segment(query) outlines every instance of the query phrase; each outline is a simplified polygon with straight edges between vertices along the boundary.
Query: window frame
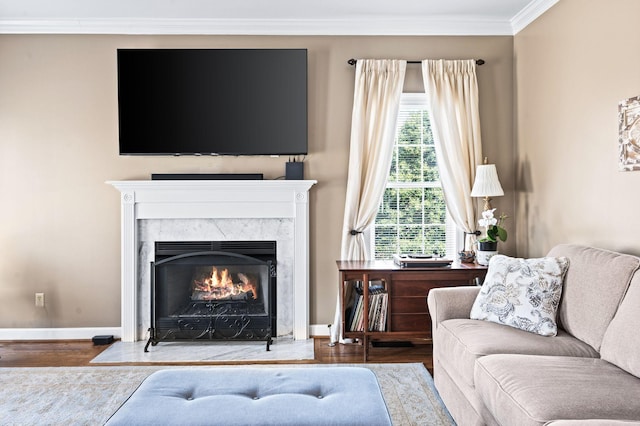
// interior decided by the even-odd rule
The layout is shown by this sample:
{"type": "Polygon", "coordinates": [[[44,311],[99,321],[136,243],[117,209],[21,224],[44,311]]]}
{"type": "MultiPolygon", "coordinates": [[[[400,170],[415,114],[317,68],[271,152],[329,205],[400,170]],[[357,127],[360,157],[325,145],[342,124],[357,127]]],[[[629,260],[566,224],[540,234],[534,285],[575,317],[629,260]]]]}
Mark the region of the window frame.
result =
{"type": "MultiPolygon", "coordinates": [[[[464,234],[460,228],[454,223],[446,207],[446,214],[445,229],[451,229],[452,233],[446,233],[448,241],[445,243],[445,247],[452,247],[453,252],[446,252],[445,257],[455,260],[457,253],[462,250],[464,243],[464,234]]],[[[426,109],[427,105],[427,97],[425,93],[402,93],[400,103],[400,109],[426,109]]],[[[375,234],[374,236],[375,223],[363,232],[367,253],[370,259],[375,259],[375,234]]],[[[412,182],[403,182],[392,185],[396,188],[442,188],[441,182],[422,182],[418,183],[412,182]]],[[[395,146],[395,137],[394,139],[394,148],[395,146]]]]}

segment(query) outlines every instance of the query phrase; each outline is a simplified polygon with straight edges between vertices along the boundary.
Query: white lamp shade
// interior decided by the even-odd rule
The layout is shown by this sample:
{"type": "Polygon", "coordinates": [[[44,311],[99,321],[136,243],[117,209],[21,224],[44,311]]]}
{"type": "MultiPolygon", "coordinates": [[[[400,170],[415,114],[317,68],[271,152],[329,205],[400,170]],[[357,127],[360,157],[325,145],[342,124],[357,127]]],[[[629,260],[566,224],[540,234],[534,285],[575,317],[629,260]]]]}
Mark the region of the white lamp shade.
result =
{"type": "Polygon", "coordinates": [[[496,168],[494,164],[486,164],[477,166],[475,181],[470,195],[473,197],[484,197],[503,196],[504,192],[499,181],[496,168]]]}

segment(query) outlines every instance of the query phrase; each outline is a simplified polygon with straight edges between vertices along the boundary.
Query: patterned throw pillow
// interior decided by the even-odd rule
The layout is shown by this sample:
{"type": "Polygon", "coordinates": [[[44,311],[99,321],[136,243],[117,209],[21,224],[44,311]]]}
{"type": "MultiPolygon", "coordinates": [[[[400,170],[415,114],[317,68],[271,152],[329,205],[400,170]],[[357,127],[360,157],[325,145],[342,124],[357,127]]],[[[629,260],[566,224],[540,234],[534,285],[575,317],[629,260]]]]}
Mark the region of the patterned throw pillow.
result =
{"type": "Polygon", "coordinates": [[[485,320],[506,325],[545,336],[557,336],[556,314],[560,301],[564,276],[568,268],[569,262],[566,257],[550,257],[531,259],[514,258],[503,255],[495,255],[490,260],[486,277],[481,289],[473,305],[470,316],[471,319],[485,320]]]}

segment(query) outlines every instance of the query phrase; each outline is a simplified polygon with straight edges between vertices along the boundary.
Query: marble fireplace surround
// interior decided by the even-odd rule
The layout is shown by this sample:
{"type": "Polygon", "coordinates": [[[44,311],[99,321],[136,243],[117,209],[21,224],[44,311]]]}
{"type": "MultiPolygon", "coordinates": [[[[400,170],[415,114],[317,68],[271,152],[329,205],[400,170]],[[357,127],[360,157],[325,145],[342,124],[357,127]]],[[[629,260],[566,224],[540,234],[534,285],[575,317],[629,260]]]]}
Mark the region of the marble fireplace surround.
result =
{"type": "Polygon", "coordinates": [[[309,336],[309,229],[308,191],[317,182],[310,180],[291,181],[283,180],[163,180],[135,181],[107,181],[121,192],[121,340],[127,342],[147,340],[150,323],[150,263],[155,255],[153,242],[158,241],[228,241],[252,240],[277,241],[277,335],[307,340],[309,336]]]}

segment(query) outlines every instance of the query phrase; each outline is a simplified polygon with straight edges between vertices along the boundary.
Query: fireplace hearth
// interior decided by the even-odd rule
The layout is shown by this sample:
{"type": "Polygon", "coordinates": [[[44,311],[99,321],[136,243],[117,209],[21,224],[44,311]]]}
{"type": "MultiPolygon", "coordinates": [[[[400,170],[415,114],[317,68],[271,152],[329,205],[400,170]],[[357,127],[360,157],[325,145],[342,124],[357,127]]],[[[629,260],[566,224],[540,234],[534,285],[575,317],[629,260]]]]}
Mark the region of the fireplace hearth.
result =
{"type": "Polygon", "coordinates": [[[150,337],[144,349],[146,353],[150,344],[154,346],[163,341],[264,340],[268,351],[276,332],[276,241],[247,241],[169,242],[157,241],[155,245],[155,260],[151,266],[151,318],[150,337]]]}

